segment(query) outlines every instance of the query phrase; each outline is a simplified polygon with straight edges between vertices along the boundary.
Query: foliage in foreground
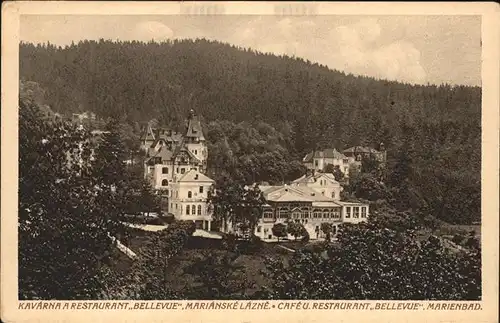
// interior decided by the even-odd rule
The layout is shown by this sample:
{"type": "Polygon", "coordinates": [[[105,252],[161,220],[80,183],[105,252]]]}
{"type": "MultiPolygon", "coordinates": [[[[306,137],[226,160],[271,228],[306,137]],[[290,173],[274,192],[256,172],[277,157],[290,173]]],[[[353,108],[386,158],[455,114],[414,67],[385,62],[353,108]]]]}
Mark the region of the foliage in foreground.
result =
{"type": "Polygon", "coordinates": [[[440,239],[432,235],[427,241],[417,242],[412,231],[398,232],[380,227],[375,224],[365,224],[355,226],[344,226],[338,236],[339,240],[337,245],[326,245],[318,252],[302,250],[295,253],[288,266],[275,259],[267,259],[267,272],[272,278],[272,284],[266,288],[263,298],[278,299],[343,299],[360,300],[365,299],[374,300],[378,299],[409,300],[481,300],[481,256],[480,249],[474,249],[458,252],[453,252],[444,247],[440,239]]]}

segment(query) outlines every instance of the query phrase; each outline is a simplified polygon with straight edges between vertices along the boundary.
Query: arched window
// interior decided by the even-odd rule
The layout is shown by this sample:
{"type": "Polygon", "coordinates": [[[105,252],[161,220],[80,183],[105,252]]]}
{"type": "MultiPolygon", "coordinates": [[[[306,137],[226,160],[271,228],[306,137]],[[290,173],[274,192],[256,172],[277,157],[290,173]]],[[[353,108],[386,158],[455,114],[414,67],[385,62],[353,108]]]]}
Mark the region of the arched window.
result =
{"type": "Polygon", "coordinates": [[[190,191],[188,191],[188,198],[192,198],[192,192],[190,191]]]}
{"type": "Polygon", "coordinates": [[[163,179],[162,182],[162,186],[168,186],[168,180],[167,179],[163,179]]]}
{"type": "Polygon", "coordinates": [[[197,214],[200,215],[201,215],[201,209],[202,211],[201,205],[198,205],[197,210],[197,214]]]}
{"type": "Polygon", "coordinates": [[[189,215],[190,213],[190,205],[187,205],[186,208],[186,215],[189,215]]]}
{"type": "Polygon", "coordinates": [[[192,205],[192,215],[196,215],[196,205],[192,205]]]}

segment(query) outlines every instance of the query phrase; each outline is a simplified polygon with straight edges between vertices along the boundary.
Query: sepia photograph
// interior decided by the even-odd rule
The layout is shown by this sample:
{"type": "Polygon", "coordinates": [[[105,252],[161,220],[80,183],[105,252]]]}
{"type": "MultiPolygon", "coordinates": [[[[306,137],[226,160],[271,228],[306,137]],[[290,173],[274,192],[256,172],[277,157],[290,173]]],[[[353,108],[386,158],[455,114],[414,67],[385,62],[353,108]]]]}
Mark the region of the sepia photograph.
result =
{"type": "MultiPolygon", "coordinates": [[[[20,14],[19,24],[18,63],[17,158],[17,297],[19,301],[255,300],[408,301],[483,301],[484,250],[483,130],[482,15],[318,14],[317,7],[274,5],[274,14],[226,14],[223,2],[204,5],[183,4],[178,14],[80,14],[20,14]]],[[[475,302],[458,309],[474,310],[475,302]]],[[[209,309],[193,303],[191,309],[209,309]]],[[[226,309],[223,302],[213,309],[226,309]]]]}

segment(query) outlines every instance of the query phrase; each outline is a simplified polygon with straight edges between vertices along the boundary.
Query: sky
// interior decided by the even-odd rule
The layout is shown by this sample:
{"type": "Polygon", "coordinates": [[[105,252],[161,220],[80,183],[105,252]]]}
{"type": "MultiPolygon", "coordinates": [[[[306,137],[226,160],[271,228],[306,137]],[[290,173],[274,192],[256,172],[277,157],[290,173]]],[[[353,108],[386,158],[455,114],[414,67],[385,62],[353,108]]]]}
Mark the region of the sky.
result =
{"type": "Polygon", "coordinates": [[[96,15],[90,16],[62,15],[22,15],[19,35],[22,41],[37,43],[49,42],[62,46],[85,39],[95,39],[162,41],[169,39],[202,38],[216,40],[264,52],[301,57],[347,73],[418,84],[455,84],[481,86],[481,16],[475,16],[311,16],[234,16],[229,15],[209,16],[164,15],[160,16],[142,15],[96,15]]]}

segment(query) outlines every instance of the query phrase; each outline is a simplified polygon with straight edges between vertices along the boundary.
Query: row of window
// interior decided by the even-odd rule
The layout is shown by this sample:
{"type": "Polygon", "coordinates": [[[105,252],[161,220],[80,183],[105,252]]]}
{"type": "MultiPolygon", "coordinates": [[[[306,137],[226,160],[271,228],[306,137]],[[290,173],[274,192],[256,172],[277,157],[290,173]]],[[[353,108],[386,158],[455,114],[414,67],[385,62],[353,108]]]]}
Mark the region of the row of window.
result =
{"type": "MultiPolygon", "coordinates": [[[[322,218],[326,219],[331,218],[333,219],[340,218],[340,210],[331,210],[325,209],[321,211],[317,210],[312,212],[312,217],[310,212],[302,210],[301,212],[292,212],[292,217],[295,219],[302,218],[300,219],[313,218],[322,218]]],[[[366,218],[367,214],[367,207],[351,207],[346,207],[346,211],[345,218],[351,218],[351,214],[353,218],[360,218],[360,208],[361,210],[361,218],[366,218]],[[352,208],[353,213],[351,213],[351,208],[352,208]]],[[[278,209],[276,218],[285,219],[289,217],[290,211],[286,209],[278,209]]],[[[273,219],[273,212],[268,210],[263,212],[263,219],[273,219]]]]}
{"type": "MultiPolygon", "coordinates": [[[[359,218],[360,214],[360,208],[361,210],[361,218],[366,218],[367,212],[367,208],[365,207],[352,207],[353,212],[352,213],[353,218],[359,218]]],[[[345,218],[350,218],[351,216],[351,207],[346,207],[346,213],[345,218]]]]}
{"type": "MultiPolygon", "coordinates": [[[[202,215],[202,207],[201,205],[195,206],[197,205],[186,205],[185,214],[188,215],[202,215]]],[[[175,206],[175,210],[178,210],[180,206],[180,211],[182,214],[182,205],[181,205],[170,203],[170,208],[172,211],[174,206],[175,206]]]]}
{"type": "Polygon", "coordinates": [[[194,205],[193,204],[190,208],[190,205],[187,205],[186,208],[186,215],[202,215],[202,209],[201,205],[198,205],[197,207],[194,205]]]}
{"type": "MultiPolygon", "coordinates": [[[[186,171],[187,170],[183,167],[181,168],[177,167],[176,169],[176,173],[184,174],[186,171]]],[[[162,174],[168,174],[169,172],[169,168],[167,167],[162,167],[162,174]]],[[[196,171],[196,168],[195,169],[196,171]]]]}
{"type": "MultiPolygon", "coordinates": [[[[314,160],[314,164],[317,168],[319,165],[319,160],[314,160]]],[[[343,159],[342,162],[344,164],[348,164],[349,162],[349,160],[347,159],[343,159]]]]}

